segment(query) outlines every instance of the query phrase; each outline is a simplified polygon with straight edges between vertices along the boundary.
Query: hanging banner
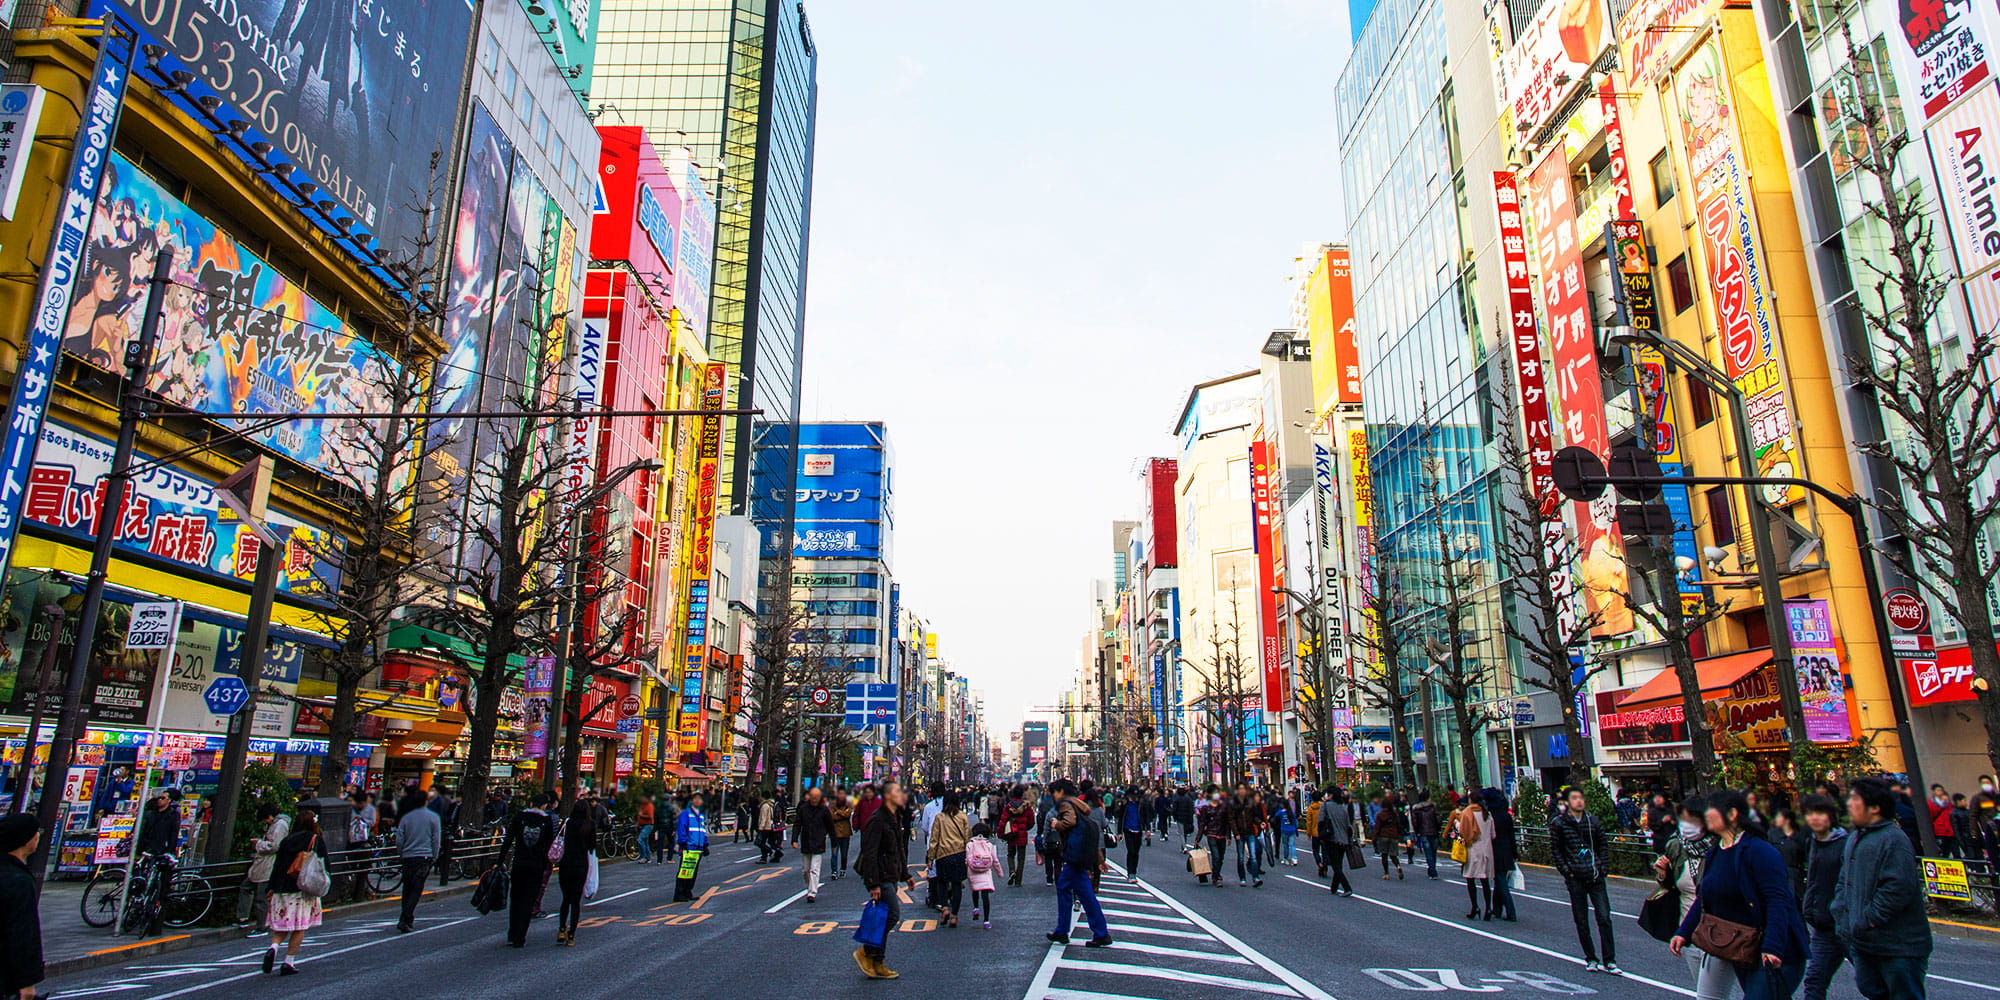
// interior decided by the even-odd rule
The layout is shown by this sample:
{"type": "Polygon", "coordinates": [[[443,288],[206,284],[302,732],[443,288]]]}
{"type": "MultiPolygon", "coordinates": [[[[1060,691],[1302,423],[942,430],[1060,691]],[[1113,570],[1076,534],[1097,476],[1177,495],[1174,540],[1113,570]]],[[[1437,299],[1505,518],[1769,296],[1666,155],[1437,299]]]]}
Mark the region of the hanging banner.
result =
{"type": "Polygon", "coordinates": [[[74,295],[77,290],[86,240],[103,184],[109,154],[123,107],[133,42],[118,45],[108,34],[98,52],[82,119],[72,143],[69,172],[52,236],[40,274],[31,322],[19,360],[0,450],[0,569],[10,565],[12,546],[19,530],[23,503],[48,406],[74,295]]]}
{"type": "Polygon", "coordinates": [[[1552,518],[1561,500],[1554,488],[1551,472],[1553,435],[1535,307],[1524,221],[1516,179],[1511,171],[1500,170],[1493,173],[1503,271],[1508,297],[1508,327],[1514,361],[1514,378],[1519,397],[1520,415],[1530,467],[1530,493],[1539,499],[1542,516],[1552,518]]]}
{"type": "Polygon", "coordinates": [[[1903,0],[1897,6],[1897,28],[1883,33],[1896,67],[1903,106],[1913,128],[1920,128],[1992,75],[1991,58],[1993,45],[2000,37],[1995,29],[1996,5],[1968,0],[1903,0]]]}
{"type": "Polygon", "coordinates": [[[1784,608],[1794,653],[1807,740],[1817,743],[1849,743],[1855,736],[1848,704],[1849,688],[1833,632],[1829,603],[1822,599],[1786,601],[1784,608]]]}
{"type": "Polygon", "coordinates": [[[521,761],[540,761],[549,751],[550,720],[553,704],[555,659],[551,657],[528,657],[525,662],[522,678],[523,696],[521,761]]]}
{"type": "Polygon", "coordinates": [[[1276,556],[1273,535],[1277,520],[1271,478],[1271,443],[1261,438],[1252,442],[1250,450],[1250,466],[1253,521],[1252,528],[1259,578],[1259,633],[1261,641],[1259,654],[1262,682],[1262,707],[1264,711],[1277,712],[1283,709],[1285,702],[1284,680],[1282,671],[1283,645],[1279,632],[1279,595],[1273,591],[1276,586],[1276,556]]]}
{"type": "MultiPolygon", "coordinates": [[[[1939,193],[1960,275],[1970,284],[1983,280],[1977,277],[2000,261],[2000,191],[1994,190],[2000,171],[2000,85],[1988,85],[1934,121],[1925,134],[1939,182],[1939,193]]],[[[1991,310],[1979,310],[1989,315],[1975,315],[1975,320],[1992,321],[1991,310]]]]}

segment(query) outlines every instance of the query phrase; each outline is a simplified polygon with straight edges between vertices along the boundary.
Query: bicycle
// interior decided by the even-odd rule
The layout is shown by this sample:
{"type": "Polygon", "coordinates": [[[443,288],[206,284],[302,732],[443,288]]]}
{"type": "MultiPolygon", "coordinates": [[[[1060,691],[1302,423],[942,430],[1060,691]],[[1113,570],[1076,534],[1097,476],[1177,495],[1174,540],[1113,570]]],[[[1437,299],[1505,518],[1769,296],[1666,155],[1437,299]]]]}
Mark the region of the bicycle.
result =
{"type": "Polygon", "coordinates": [[[364,876],[367,887],[374,896],[389,896],[400,892],[403,879],[400,857],[394,849],[394,835],[390,834],[371,838],[355,846],[359,849],[369,851],[364,876]]]}
{"type": "MultiPolygon", "coordinates": [[[[196,871],[174,869],[172,856],[157,854],[141,855],[136,863],[136,883],[125,894],[125,913],[120,928],[121,933],[154,934],[160,925],[176,928],[191,926],[206,917],[213,904],[214,890],[196,871]]],[[[80,904],[85,924],[94,927],[109,927],[115,918],[121,891],[125,890],[128,874],[122,866],[102,868],[87,884],[80,904]]]]}

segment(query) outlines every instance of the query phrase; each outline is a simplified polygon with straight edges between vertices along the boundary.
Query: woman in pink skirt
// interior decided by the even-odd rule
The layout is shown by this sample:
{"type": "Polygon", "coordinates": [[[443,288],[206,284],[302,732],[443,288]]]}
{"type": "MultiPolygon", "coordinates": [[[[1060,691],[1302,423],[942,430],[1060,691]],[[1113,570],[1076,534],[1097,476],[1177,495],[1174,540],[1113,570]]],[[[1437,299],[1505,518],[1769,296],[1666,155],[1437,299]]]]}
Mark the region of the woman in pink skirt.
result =
{"type": "Polygon", "coordinates": [[[321,899],[301,891],[298,874],[307,852],[317,853],[324,859],[325,853],[317,810],[301,806],[295,818],[291,833],[281,844],[276,855],[271,879],[268,923],[272,933],[270,946],[262,960],[262,971],[270,973],[277,962],[280,944],[287,946],[279,975],[293,975],[298,972],[294,964],[306,931],[321,923],[321,899]]]}

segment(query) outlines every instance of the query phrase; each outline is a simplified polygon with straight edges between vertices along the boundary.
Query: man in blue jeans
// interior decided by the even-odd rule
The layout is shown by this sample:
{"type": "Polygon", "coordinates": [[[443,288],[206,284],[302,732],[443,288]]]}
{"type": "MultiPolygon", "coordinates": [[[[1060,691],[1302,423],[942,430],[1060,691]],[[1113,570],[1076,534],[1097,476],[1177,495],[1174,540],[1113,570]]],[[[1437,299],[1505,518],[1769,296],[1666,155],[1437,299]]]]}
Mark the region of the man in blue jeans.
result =
{"type": "Polygon", "coordinates": [[[1092,876],[1104,869],[1101,827],[1091,818],[1092,805],[1076,798],[1076,785],[1068,779],[1060,779],[1049,786],[1054,805],[1050,822],[1051,836],[1056,843],[1045,846],[1045,850],[1060,846],[1062,866],[1056,882],[1058,918],[1057,929],[1046,936],[1052,942],[1065,945],[1069,941],[1074,903],[1080,900],[1093,935],[1085,947],[1102,948],[1112,944],[1107,922],[1092,885],[1092,876]]]}
{"type": "Polygon", "coordinates": [[[1835,926],[1855,970],[1857,989],[1869,1000],[1924,1000],[1928,961],[1933,945],[1923,878],[1912,843],[1897,823],[1895,796],[1886,782],[1871,777],[1853,780],[1846,806],[1855,831],[1848,837],[1832,904],[1835,926]]]}
{"type": "Polygon", "coordinates": [[[1428,879],[1435,880],[1439,878],[1437,867],[1437,841],[1440,833],[1441,823],[1437,807],[1431,800],[1428,789],[1417,792],[1417,803],[1410,808],[1409,819],[1417,850],[1426,860],[1428,879]]]}
{"type": "Polygon", "coordinates": [[[1248,784],[1238,783],[1235,797],[1229,804],[1228,817],[1229,829],[1235,844],[1240,887],[1245,882],[1247,861],[1248,878],[1260,889],[1263,882],[1261,866],[1262,834],[1268,824],[1268,819],[1263,802],[1255,796],[1248,784]]]}

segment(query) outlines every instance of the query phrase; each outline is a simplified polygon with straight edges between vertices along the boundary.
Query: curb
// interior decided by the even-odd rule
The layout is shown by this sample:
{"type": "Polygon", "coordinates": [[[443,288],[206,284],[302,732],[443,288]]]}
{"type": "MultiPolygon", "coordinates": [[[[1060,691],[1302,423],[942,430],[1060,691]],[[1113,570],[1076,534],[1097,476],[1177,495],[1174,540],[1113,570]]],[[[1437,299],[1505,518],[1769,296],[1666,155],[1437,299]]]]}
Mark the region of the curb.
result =
{"type": "MultiPolygon", "coordinates": [[[[134,960],[234,940],[240,941],[262,937],[262,932],[245,934],[244,929],[231,926],[199,930],[144,940],[89,952],[82,955],[44,962],[44,979],[49,980],[85,971],[122,964],[134,960]]],[[[383,910],[400,909],[401,897],[396,895],[342,905],[326,911],[324,918],[329,921],[383,910]]],[[[421,901],[454,898],[470,894],[477,886],[477,879],[424,891],[421,901]]]]}

